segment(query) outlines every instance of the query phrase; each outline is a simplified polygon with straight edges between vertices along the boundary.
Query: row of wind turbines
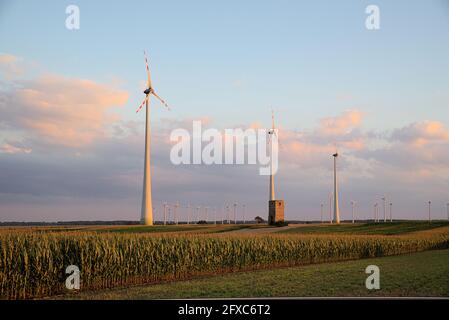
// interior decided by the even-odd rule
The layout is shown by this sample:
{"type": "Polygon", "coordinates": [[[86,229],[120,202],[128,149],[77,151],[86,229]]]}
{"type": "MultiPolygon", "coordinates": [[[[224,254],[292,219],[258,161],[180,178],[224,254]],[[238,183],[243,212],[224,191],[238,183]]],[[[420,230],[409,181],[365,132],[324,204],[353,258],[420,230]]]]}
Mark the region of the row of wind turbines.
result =
{"type": "MultiPolygon", "coordinates": [[[[329,205],[330,223],[336,222],[338,225],[340,222],[339,197],[338,192],[337,163],[338,151],[333,155],[334,159],[334,191],[330,193],[329,200],[329,205]],[[332,204],[331,198],[333,198],[333,202],[332,204]],[[332,213],[332,206],[333,208],[333,216],[332,213]]],[[[387,216],[387,197],[385,196],[381,198],[383,205],[383,222],[393,222],[393,203],[389,201],[389,219],[387,216]]],[[[374,207],[374,222],[380,222],[379,213],[379,204],[376,202],[373,207],[374,207]]],[[[351,200],[352,223],[355,223],[356,218],[355,213],[357,203],[355,200],[351,200]]],[[[431,213],[431,207],[432,201],[429,200],[427,203],[428,207],[428,218],[429,224],[432,220],[431,213]]],[[[323,201],[320,206],[321,208],[321,222],[324,223],[323,213],[324,205],[323,201]]],[[[446,205],[447,211],[447,218],[449,221],[449,201],[446,205]]]]}
{"type": "MultiPolygon", "coordinates": [[[[155,223],[166,225],[171,224],[179,225],[177,224],[189,224],[208,223],[212,222],[214,224],[237,224],[238,222],[237,215],[239,206],[237,202],[226,204],[219,208],[215,206],[193,205],[188,204],[184,205],[180,205],[179,202],[172,204],[165,202],[161,205],[160,221],[155,221],[155,223]]],[[[246,221],[245,212],[246,214],[246,206],[244,203],[241,207],[241,220],[245,225],[246,221]]],[[[152,209],[156,217],[156,209],[154,206],[152,209]]]]}
{"type": "MultiPolygon", "coordinates": [[[[156,93],[152,84],[148,60],[145,50],[144,55],[147,77],[146,89],[143,92],[145,95],[144,99],[136,111],[137,114],[145,105],[146,120],[145,123],[145,150],[144,171],[143,188],[141,212],[141,223],[147,225],[153,225],[153,214],[151,176],[151,161],[150,147],[151,143],[150,112],[150,99],[152,95],[158,100],[170,111],[170,106],[156,93]]],[[[333,178],[334,182],[333,191],[333,206],[329,200],[330,213],[333,207],[333,217],[330,217],[330,222],[340,224],[340,216],[338,188],[337,165],[338,152],[333,153],[333,161],[334,173],[333,178]]],[[[269,200],[275,200],[274,174],[271,172],[270,177],[269,196],[269,200]]],[[[276,134],[274,122],[274,115],[272,112],[272,127],[269,133],[270,137],[269,142],[271,142],[272,136],[276,134]]],[[[352,222],[355,223],[355,213],[356,203],[353,199],[351,202],[352,212],[352,222]]],[[[374,220],[379,223],[378,204],[374,204],[374,220]]],[[[386,205],[386,197],[383,197],[382,200],[384,204],[384,222],[387,222],[386,205]]],[[[431,220],[431,201],[428,201],[429,222],[431,220]]],[[[390,222],[393,221],[392,212],[392,204],[390,201],[390,222]]],[[[167,215],[168,205],[164,205],[164,217],[168,216],[167,215]]],[[[323,222],[323,203],[321,203],[321,219],[323,222]]],[[[449,220],[449,203],[447,203],[448,217],[449,220]]],[[[235,216],[235,203],[234,206],[234,222],[236,221],[235,216]]],[[[164,224],[167,223],[167,219],[164,218],[164,224]]],[[[228,218],[229,223],[232,221],[228,218]]]]}
{"type": "MultiPolygon", "coordinates": [[[[151,147],[150,149],[151,141],[150,114],[150,97],[153,96],[158,100],[169,110],[171,109],[166,102],[156,93],[152,85],[152,84],[148,60],[145,50],[144,55],[147,77],[147,88],[142,92],[145,94],[145,98],[136,111],[137,114],[145,105],[146,120],[145,125],[145,150],[144,171],[143,188],[141,212],[141,223],[145,225],[153,225],[153,212],[152,197],[151,174],[151,147]]],[[[272,168],[271,166],[270,183],[270,200],[274,200],[274,176],[272,172],[272,168]]],[[[269,144],[272,140],[272,136],[276,134],[274,123],[274,114],[272,114],[272,128],[269,132],[269,144]]],[[[167,210],[171,210],[167,203],[163,205],[164,218],[164,224],[167,224],[167,210]]],[[[236,223],[236,203],[233,204],[234,212],[234,223],[236,223]]],[[[224,207],[227,213],[230,209],[229,205],[224,207]]],[[[229,224],[231,220],[229,214],[227,214],[227,220],[229,224]]],[[[222,218],[222,223],[224,223],[224,218],[222,218]]],[[[196,210],[200,210],[198,206],[196,210]]],[[[243,219],[245,221],[244,216],[243,219]]]]}

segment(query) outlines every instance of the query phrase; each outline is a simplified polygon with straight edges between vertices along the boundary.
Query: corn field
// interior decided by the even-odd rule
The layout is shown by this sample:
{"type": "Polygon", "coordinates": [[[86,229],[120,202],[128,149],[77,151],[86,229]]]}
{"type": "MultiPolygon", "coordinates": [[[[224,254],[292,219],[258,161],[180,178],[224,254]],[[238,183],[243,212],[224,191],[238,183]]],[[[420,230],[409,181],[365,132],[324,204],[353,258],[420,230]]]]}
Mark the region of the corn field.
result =
{"type": "Polygon", "coordinates": [[[419,237],[345,236],[325,236],[303,237],[288,235],[248,236],[181,235],[103,234],[79,232],[43,233],[25,233],[3,232],[0,236],[0,299],[25,299],[66,293],[65,282],[66,277],[65,270],[68,265],[79,266],[81,279],[81,290],[92,290],[127,285],[152,283],[167,280],[186,279],[194,275],[210,274],[282,266],[286,266],[394,255],[433,249],[449,248],[449,234],[438,234],[419,237]]]}

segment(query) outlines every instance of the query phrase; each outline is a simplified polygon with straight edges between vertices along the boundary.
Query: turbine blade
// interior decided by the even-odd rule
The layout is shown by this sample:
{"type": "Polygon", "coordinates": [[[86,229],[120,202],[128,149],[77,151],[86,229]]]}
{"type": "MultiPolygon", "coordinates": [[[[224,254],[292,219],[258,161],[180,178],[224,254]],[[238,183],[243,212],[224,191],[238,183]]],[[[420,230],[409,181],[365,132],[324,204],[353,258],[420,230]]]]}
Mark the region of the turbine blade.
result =
{"type": "Polygon", "coordinates": [[[152,84],[151,85],[151,80],[149,66],[147,56],[145,51],[144,50],[144,55],[146,67],[147,75],[147,87],[150,88],[151,88],[152,84]]]}
{"type": "Polygon", "coordinates": [[[147,95],[136,111],[137,114],[148,101],[148,95],[147,95]]]}
{"type": "Polygon", "coordinates": [[[154,92],[154,90],[150,93],[152,94],[166,107],[167,107],[168,110],[170,110],[170,108],[166,102],[154,92]]]}

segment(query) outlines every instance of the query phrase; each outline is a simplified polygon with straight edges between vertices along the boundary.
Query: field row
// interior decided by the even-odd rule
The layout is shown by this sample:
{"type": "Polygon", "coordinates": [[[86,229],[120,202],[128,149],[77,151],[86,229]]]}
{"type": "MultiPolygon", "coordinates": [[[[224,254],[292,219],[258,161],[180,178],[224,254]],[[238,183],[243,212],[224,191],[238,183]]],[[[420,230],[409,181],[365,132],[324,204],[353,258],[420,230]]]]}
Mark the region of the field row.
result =
{"type": "Polygon", "coordinates": [[[166,282],[158,284],[90,291],[78,292],[68,295],[52,297],[56,299],[140,299],[193,299],[216,298],[243,298],[292,297],[445,297],[449,297],[449,284],[448,280],[449,270],[449,249],[444,250],[435,250],[397,256],[327,263],[312,265],[232,273],[210,276],[197,277],[184,281],[166,282]],[[380,290],[368,290],[365,284],[367,276],[365,270],[368,265],[377,265],[380,269],[380,290]]]}
{"type": "Polygon", "coordinates": [[[185,279],[194,275],[215,274],[234,271],[259,269],[277,266],[288,266],[393,255],[426,250],[449,248],[449,234],[429,234],[421,237],[393,236],[301,236],[293,235],[235,236],[201,235],[153,235],[137,234],[72,232],[68,233],[9,233],[5,232],[0,235],[0,297],[14,299],[47,296],[66,292],[65,283],[65,268],[70,265],[75,265],[80,269],[82,290],[89,289],[111,288],[117,286],[159,282],[165,280],[185,279]]]}

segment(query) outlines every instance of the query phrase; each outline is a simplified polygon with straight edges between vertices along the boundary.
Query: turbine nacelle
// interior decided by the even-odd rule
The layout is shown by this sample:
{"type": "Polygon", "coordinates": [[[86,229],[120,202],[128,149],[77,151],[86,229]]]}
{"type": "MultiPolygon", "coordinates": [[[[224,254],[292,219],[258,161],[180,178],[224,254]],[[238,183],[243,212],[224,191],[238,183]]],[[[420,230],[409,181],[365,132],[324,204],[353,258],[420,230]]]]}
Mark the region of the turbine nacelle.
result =
{"type": "Polygon", "coordinates": [[[142,92],[146,95],[143,101],[139,107],[136,111],[137,114],[143,107],[144,106],[149,104],[150,95],[152,95],[158,100],[166,107],[170,110],[170,108],[166,102],[160,97],[159,96],[152,87],[150,72],[148,64],[148,59],[147,59],[145,51],[144,52],[145,62],[147,74],[147,85],[146,83],[147,88],[146,90],[142,92]]]}

